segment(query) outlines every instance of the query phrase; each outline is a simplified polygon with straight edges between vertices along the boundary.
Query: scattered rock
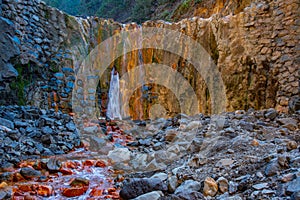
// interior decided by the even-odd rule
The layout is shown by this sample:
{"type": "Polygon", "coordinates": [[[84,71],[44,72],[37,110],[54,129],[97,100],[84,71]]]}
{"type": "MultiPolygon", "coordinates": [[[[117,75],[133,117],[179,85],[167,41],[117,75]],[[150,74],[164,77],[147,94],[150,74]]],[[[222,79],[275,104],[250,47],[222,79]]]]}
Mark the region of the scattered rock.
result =
{"type": "Polygon", "coordinates": [[[254,185],[252,187],[257,190],[261,190],[267,188],[268,188],[268,183],[262,183],[254,185]]]}
{"type": "Polygon", "coordinates": [[[52,195],[53,195],[54,191],[52,187],[53,186],[39,185],[38,188],[37,193],[39,196],[48,197],[52,195]]]}
{"type": "Polygon", "coordinates": [[[70,122],[66,124],[66,129],[67,127],[68,131],[75,131],[76,130],[76,126],[75,126],[74,122],[70,122]]]}
{"type": "Polygon", "coordinates": [[[229,194],[233,194],[237,192],[238,188],[238,183],[230,181],[229,184],[229,194]]]}
{"type": "Polygon", "coordinates": [[[234,160],[230,159],[221,159],[217,164],[216,166],[229,166],[234,163],[234,160]]]}
{"type": "Polygon", "coordinates": [[[270,176],[276,175],[279,170],[280,170],[280,166],[278,162],[276,161],[278,160],[274,161],[273,161],[269,163],[266,167],[265,171],[265,175],[269,177],[270,176]]]}
{"type": "Polygon", "coordinates": [[[287,193],[290,194],[297,192],[300,192],[300,177],[297,177],[296,179],[288,183],[287,184],[287,193]]]}
{"type": "Polygon", "coordinates": [[[176,176],[172,176],[168,178],[168,188],[169,192],[174,193],[178,185],[178,180],[176,176]]]}
{"type": "Polygon", "coordinates": [[[124,199],[132,199],[144,194],[154,191],[166,191],[166,187],[162,182],[160,179],[149,179],[145,178],[143,179],[134,179],[130,180],[130,182],[125,184],[120,192],[120,197],[122,197],[124,199]]]}
{"type": "Polygon", "coordinates": [[[287,144],[287,150],[290,151],[296,149],[297,149],[298,146],[296,141],[288,141],[287,144]]]}
{"type": "Polygon", "coordinates": [[[228,192],[228,189],[229,185],[228,180],[223,177],[221,177],[217,180],[219,191],[222,193],[228,192]]]}
{"type": "Polygon", "coordinates": [[[300,200],[300,191],[296,192],[294,192],[291,197],[291,200],[300,200]]]}
{"type": "Polygon", "coordinates": [[[4,126],[10,129],[14,129],[14,123],[12,121],[2,118],[0,118],[0,125],[4,126]]]}
{"type": "Polygon", "coordinates": [[[168,179],[168,175],[165,173],[159,173],[154,175],[150,178],[158,178],[162,181],[164,181],[168,179]]]}
{"type": "Polygon", "coordinates": [[[5,182],[2,182],[0,185],[0,189],[3,189],[7,187],[9,185],[5,182]]]}
{"type": "Polygon", "coordinates": [[[74,187],[78,187],[89,186],[89,180],[84,178],[75,178],[70,184],[70,186],[74,187]]]}
{"type": "Polygon", "coordinates": [[[152,191],[154,192],[150,192],[137,197],[138,198],[134,198],[134,200],[157,200],[161,197],[164,196],[162,192],[160,191],[152,191]]]}
{"type": "Polygon", "coordinates": [[[55,172],[59,171],[61,167],[61,163],[58,159],[54,158],[50,158],[47,163],[46,165],[48,170],[51,172],[55,172]]]}
{"type": "Polygon", "coordinates": [[[296,175],[291,173],[284,175],[281,180],[282,182],[286,183],[292,181],[295,177],[296,179],[296,175]]]}
{"type": "Polygon", "coordinates": [[[54,132],[53,131],[50,127],[47,126],[42,128],[42,133],[49,135],[50,135],[54,132]]]}
{"type": "Polygon", "coordinates": [[[165,140],[169,142],[175,141],[174,140],[176,137],[178,133],[177,131],[170,129],[172,130],[167,130],[165,133],[165,140]]]}
{"type": "Polygon", "coordinates": [[[108,153],[108,157],[115,163],[122,162],[126,162],[130,160],[131,152],[126,148],[116,148],[108,153]]]}
{"type": "Polygon", "coordinates": [[[86,127],[82,130],[87,134],[94,134],[98,132],[98,127],[96,126],[92,126],[90,127],[86,127]]]}
{"type": "Polygon", "coordinates": [[[212,196],[212,197],[216,195],[218,190],[218,185],[216,181],[212,178],[211,177],[207,177],[204,182],[203,194],[206,196],[212,196]]]}
{"type": "Polygon", "coordinates": [[[277,111],[273,108],[271,108],[267,110],[264,115],[265,115],[266,118],[273,120],[277,117],[277,111]]]}
{"type": "Polygon", "coordinates": [[[282,119],[278,119],[278,122],[284,127],[292,131],[294,131],[298,128],[297,121],[295,119],[291,118],[280,118],[282,119]]]}
{"type": "Polygon", "coordinates": [[[28,167],[24,167],[26,168],[22,168],[20,171],[20,173],[24,178],[28,179],[41,177],[40,176],[42,175],[41,172],[28,167]]]}
{"type": "Polygon", "coordinates": [[[68,197],[77,197],[82,195],[85,194],[86,190],[87,192],[88,187],[75,187],[73,188],[65,188],[62,193],[63,196],[68,197]]]}
{"type": "Polygon", "coordinates": [[[174,194],[178,194],[183,193],[181,194],[186,194],[199,191],[201,187],[201,184],[199,182],[191,180],[188,180],[184,182],[175,190],[174,194]]]}

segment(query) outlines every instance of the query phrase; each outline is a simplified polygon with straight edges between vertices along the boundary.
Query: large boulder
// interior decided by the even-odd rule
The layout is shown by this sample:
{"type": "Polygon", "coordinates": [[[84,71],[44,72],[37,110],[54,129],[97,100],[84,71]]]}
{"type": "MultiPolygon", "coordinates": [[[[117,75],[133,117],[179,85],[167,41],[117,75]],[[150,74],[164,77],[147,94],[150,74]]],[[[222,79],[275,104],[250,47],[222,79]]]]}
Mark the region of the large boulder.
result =
{"type": "Polygon", "coordinates": [[[167,189],[166,185],[158,178],[143,178],[141,179],[135,179],[129,180],[131,181],[126,184],[125,184],[123,188],[120,192],[120,197],[121,197],[126,200],[127,199],[132,199],[147,193],[155,191],[166,191],[167,189]]]}

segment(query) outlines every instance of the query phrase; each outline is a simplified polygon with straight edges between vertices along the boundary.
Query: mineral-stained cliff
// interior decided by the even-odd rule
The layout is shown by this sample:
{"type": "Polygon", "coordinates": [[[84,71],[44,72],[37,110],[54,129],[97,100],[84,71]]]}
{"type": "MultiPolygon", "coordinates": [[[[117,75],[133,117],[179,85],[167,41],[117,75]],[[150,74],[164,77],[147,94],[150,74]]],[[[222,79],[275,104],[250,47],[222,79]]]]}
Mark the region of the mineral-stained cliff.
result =
{"type": "MultiPolygon", "coordinates": [[[[206,19],[195,17],[182,20],[176,23],[168,23],[161,21],[148,21],[139,26],[135,24],[123,25],[114,21],[90,17],[86,19],[70,16],[56,9],[47,6],[39,0],[30,1],[2,0],[1,8],[0,61],[1,74],[0,78],[1,104],[22,103],[34,104],[46,108],[51,107],[71,111],[71,97],[74,86],[78,89],[78,82],[74,82],[76,78],[76,73],[83,67],[81,63],[91,50],[106,39],[128,30],[143,29],[151,27],[171,29],[191,37],[202,45],[216,65],[220,73],[225,86],[226,96],[226,107],[228,111],[249,108],[262,109],[272,107],[284,112],[292,111],[299,108],[299,37],[300,27],[299,10],[300,4],[298,0],[254,1],[242,10],[226,16],[215,14],[206,19]]],[[[115,65],[121,76],[140,64],[138,60],[143,59],[143,64],[158,63],[167,65],[176,70],[186,79],[193,89],[198,99],[199,112],[211,113],[211,93],[202,74],[196,71],[194,66],[181,56],[153,48],[146,48],[139,51],[136,50],[123,55],[115,60],[100,79],[100,83],[97,92],[93,88],[83,95],[82,100],[86,100],[88,95],[98,98],[103,112],[105,109],[110,69],[115,65]]],[[[134,118],[148,118],[150,107],[159,102],[166,110],[168,116],[180,112],[178,100],[169,88],[154,83],[134,92],[130,99],[130,115],[134,118]]],[[[126,48],[112,45],[107,47],[108,52],[114,53],[113,49],[126,48]]],[[[189,51],[184,43],[177,47],[184,53],[189,51]]],[[[174,88],[180,88],[181,84],[176,84],[174,88]]],[[[153,38],[158,41],[165,38],[153,38]]],[[[135,37],[133,42],[140,42],[135,37]]],[[[179,44],[182,38],[177,38],[179,44]]]]}

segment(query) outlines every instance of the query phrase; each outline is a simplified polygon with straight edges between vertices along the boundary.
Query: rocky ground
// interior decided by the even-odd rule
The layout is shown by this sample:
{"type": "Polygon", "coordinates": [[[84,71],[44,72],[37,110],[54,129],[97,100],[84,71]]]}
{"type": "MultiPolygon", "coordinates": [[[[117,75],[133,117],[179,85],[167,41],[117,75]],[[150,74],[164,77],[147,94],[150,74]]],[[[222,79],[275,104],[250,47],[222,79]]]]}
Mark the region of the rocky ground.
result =
{"type": "Polygon", "coordinates": [[[41,110],[35,107],[23,106],[22,107],[16,106],[6,106],[8,107],[0,106],[0,113],[0,168],[8,168],[24,160],[39,158],[41,156],[50,156],[64,154],[72,150],[80,145],[80,139],[79,134],[73,121],[72,122],[72,117],[67,114],[63,114],[62,112],[55,112],[55,110],[41,110]]]}
{"type": "Polygon", "coordinates": [[[140,199],[248,199],[300,199],[300,150],[299,145],[300,139],[299,124],[300,114],[290,115],[279,114],[273,109],[263,111],[237,111],[233,113],[227,113],[218,117],[199,115],[192,117],[181,115],[177,118],[166,120],[160,119],[128,128],[127,132],[133,135],[140,133],[134,142],[128,144],[132,152],[127,168],[120,167],[133,172],[126,176],[128,180],[120,194],[125,199],[135,198],[140,199]],[[141,168],[135,166],[142,166],[141,168]]]}
{"type": "Polygon", "coordinates": [[[72,197],[79,199],[176,199],[300,199],[300,133],[299,128],[300,114],[278,114],[274,109],[259,111],[238,111],[217,116],[206,116],[201,114],[191,117],[181,114],[172,119],[160,119],[144,121],[121,121],[107,122],[103,120],[88,123],[84,123],[84,127],[78,127],[82,137],[82,143],[85,148],[93,149],[94,153],[73,152],[71,156],[54,156],[64,161],[58,164],[53,157],[38,161],[42,167],[38,168],[34,163],[18,164],[19,160],[28,160],[45,155],[59,154],[67,152],[80,143],[77,139],[79,135],[70,116],[52,111],[45,111],[27,107],[11,107],[1,108],[1,137],[3,141],[9,139],[15,148],[7,147],[7,142],[3,142],[1,148],[6,154],[2,158],[2,172],[0,176],[1,188],[6,191],[5,195],[9,198],[8,191],[12,192],[12,197],[24,197],[24,187],[19,185],[35,180],[39,186],[31,187],[29,191],[37,199],[49,198],[53,197],[61,199],[72,197]],[[34,128],[36,136],[30,135],[26,127],[34,128]],[[8,167],[13,164],[17,167],[14,172],[8,172],[8,167]],[[100,174],[107,177],[100,182],[95,181],[100,174]],[[53,185],[54,182],[62,182],[63,188],[53,185]],[[41,140],[46,134],[53,139],[41,140]],[[50,186],[50,189],[41,188],[40,184],[50,186]],[[42,149],[38,151],[37,144],[42,144],[42,149]],[[18,134],[16,138],[11,138],[12,133],[18,134]],[[28,144],[24,141],[30,140],[34,145],[28,144]],[[33,153],[24,151],[33,148],[33,153]],[[104,187],[97,189],[95,185],[104,187]],[[15,189],[7,190],[7,186],[15,189]],[[49,181],[43,181],[42,176],[49,181]],[[76,139],[69,139],[72,135],[76,139]],[[23,178],[18,181],[16,177],[23,178]]]}

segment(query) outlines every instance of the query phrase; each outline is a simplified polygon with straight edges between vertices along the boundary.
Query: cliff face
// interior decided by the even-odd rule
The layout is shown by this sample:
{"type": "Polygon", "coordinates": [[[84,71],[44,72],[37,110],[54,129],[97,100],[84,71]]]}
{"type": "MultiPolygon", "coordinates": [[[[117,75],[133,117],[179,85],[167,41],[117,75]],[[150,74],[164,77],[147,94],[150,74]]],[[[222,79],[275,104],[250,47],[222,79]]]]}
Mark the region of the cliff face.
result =
{"type": "MultiPolygon", "coordinates": [[[[201,44],[215,64],[220,73],[225,87],[226,100],[226,107],[228,111],[251,108],[260,109],[275,107],[280,111],[288,112],[289,106],[294,110],[299,96],[299,18],[299,1],[295,0],[263,1],[253,2],[235,15],[225,11],[205,19],[198,17],[182,20],[176,23],[168,23],[161,21],[149,21],[139,26],[135,24],[123,25],[113,21],[100,19],[93,17],[85,19],[69,16],[56,9],[47,6],[38,0],[28,1],[3,0],[1,7],[1,25],[5,31],[1,33],[0,44],[8,49],[1,48],[1,103],[8,104],[22,101],[44,107],[51,107],[71,111],[71,98],[73,88],[80,89],[80,83],[76,82],[76,74],[82,69],[81,63],[88,53],[108,38],[130,30],[141,30],[153,27],[170,29],[189,36],[201,44]]],[[[82,94],[82,100],[90,99],[102,106],[102,111],[105,111],[110,70],[114,65],[122,76],[141,63],[146,64],[156,63],[168,65],[174,70],[178,71],[189,83],[197,97],[199,112],[210,113],[212,108],[212,93],[203,74],[199,73],[193,64],[186,59],[185,52],[190,52],[189,46],[183,43],[183,36],[175,39],[179,46],[181,55],[175,55],[170,52],[147,47],[145,39],[140,41],[136,38],[131,38],[131,43],[141,43],[142,51],[135,50],[115,59],[101,77],[94,77],[96,82],[100,78],[100,83],[97,92],[94,87],[82,94]]],[[[152,106],[159,104],[165,109],[168,117],[180,112],[180,101],[169,88],[159,84],[149,83],[144,88],[135,90],[129,101],[129,114],[134,118],[148,118],[152,106]]],[[[118,37],[114,37],[112,43],[107,47],[110,57],[114,57],[114,50],[127,47],[121,46],[116,42],[118,37]]],[[[153,38],[154,41],[167,40],[166,35],[162,35],[157,38],[153,38]]],[[[175,83],[174,90],[180,90],[181,84],[175,83]]],[[[134,78],[130,78],[130,82],[134,82],[134,78]]],[[[186,100],[186,104],[193,104],[186,100]]],[[[171,79],[172,75],[165,78],[171,79]]]]}

